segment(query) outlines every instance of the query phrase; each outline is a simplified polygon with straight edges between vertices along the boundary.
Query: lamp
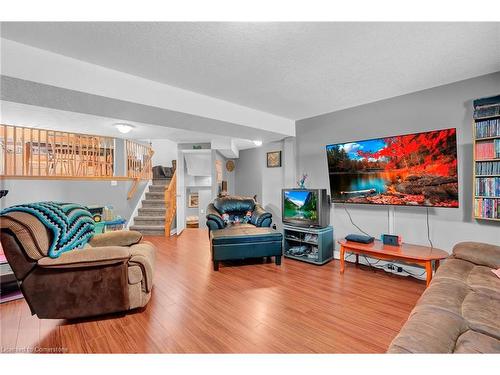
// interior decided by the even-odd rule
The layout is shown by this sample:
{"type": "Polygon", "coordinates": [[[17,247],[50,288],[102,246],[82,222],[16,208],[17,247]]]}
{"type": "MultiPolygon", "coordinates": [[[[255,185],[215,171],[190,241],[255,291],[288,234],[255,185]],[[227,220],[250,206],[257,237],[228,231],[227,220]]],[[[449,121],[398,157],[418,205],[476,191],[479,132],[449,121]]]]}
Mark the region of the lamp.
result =
{"type": "Polygon", "coordinates": [[[123,123],[117,123],[112,126],[115,126],[120,133],[125,134],[129,133],[129,132],[135,127],[129,124],[123,123]]]}
{"type": "Polygon", "coordinates": [[[263,142],[260,140],[253,140],[253,143],[256,144],[254,145],[258,147],[262,145],[263,142]]]}

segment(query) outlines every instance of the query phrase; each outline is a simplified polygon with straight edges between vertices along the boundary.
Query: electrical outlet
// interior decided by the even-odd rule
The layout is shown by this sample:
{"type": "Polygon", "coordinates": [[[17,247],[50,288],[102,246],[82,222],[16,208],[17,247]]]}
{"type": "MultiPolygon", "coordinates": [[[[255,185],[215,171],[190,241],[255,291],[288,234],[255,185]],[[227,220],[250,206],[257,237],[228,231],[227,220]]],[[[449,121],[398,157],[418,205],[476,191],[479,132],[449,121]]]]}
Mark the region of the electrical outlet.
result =
{"type": "Polygon", "coordinates": [[[111,186],[117,186],[117,181],[116,180],[112,180],[111,182],[111,186]]]}

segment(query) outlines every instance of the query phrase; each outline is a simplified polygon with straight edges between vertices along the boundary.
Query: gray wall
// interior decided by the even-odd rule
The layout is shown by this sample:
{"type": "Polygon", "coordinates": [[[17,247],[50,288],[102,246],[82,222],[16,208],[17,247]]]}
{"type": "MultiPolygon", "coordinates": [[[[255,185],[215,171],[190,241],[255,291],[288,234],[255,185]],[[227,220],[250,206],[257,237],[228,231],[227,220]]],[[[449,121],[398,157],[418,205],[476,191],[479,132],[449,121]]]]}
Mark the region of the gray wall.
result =
{"type": "MultiPolygon", "coordinates": [[[[230,160],[235,160],[233,159],[229,159],[222,155],[219,151],[215,151],[215,160],[221,162],[222,168],[222,180],[227,182],[228,190],[228,194],[233,195],[235,192],[235,171],[229,172],[226,167],[226,163],[230,160]]],[[[214,169],[213,181],[216,185],[218,190],[218,185],[216,177],[216,170],[214,169]]]]}
{"type": "Polygon", "coordinates": [[[129,220],[138,201],[147,185],[146,181],[140,183],[134,196],[131,200],[127,200],[127,194],[132,184],[132,181],[117,181],[117,186],[112,186],[110,181],[61,180],[40,180],[18,179],[10,179],[0,181],[1,189],[5,189],[9,190],[8,195],[0,200],[1,207],[3,208],[17,204],[41,201],[49,201],[72,202],[87,205],[110,205],[114,207],[115,214],[119,215],[128,220],[129,220]]]}
{"type": "Polygon", "coordinates": [[[257,195],[257,198],[260,202],[262,198],[262,169],[265,168],[262,159],[262,154],[260,148],[252,148],[254,149],[241,150],[239,153],[239,159],[236,160],[235,177],[235,192],[237,195],[248,196],[252,196],[257,195]]]}
{"type": "MultiPolygon", "coordinates": [[[[500,72],[492,74],[356,107],[298,121],[297,126],[297,171],[309,173],[309,187],[329,188],[325,145],[416,132],[445,128],[456,127],[458,135],[460,205],[459,209],[434,208],[430,209],[431,237],[435,246],[451,252],[452,245],[460,241],[471,240],[500,244],[500,225],[496,223],[472,220],[472,99],[500,94],[500,72]]],[[[395,207],[395,233],[402,235],[405,242],[427,245],[425,208],[395,207]]],[[[355,222],[363,229],[376,237],[388,231],[387,207],[348,205],[349,209],[355,222]]],[[[331,222],[334,228],[336,239],[357,231],[349,222],[343,207],[340,203],[331,210],[331,222]]],[[[245,165],[252,162],[246,159],[245,165]]]]}
{"type": "Polygon", "coordinates": [[[172,160],[177,160],[177,144],[174,142],[167,139],[152,139],[151,142],[154,152],[152,159],[153,166],[160,165],[166,167],[172,167],[172,160]]]}
{"type": "Polygon", "coordinates": [[[257,199],[267,211],[271,212],[273,216],[273,222],[281,229],[281,190],[284,186],[284,172],[285,155],[283,152],[283,141],[267,143],[261,147],[240,151],[239,159],[236,160],[235,179],[235,192],[237,195],[250,196],[257,195],[257,199]],[[267,168],[267,153],[273,151],[282,151],[282,167],[267,168]]]}

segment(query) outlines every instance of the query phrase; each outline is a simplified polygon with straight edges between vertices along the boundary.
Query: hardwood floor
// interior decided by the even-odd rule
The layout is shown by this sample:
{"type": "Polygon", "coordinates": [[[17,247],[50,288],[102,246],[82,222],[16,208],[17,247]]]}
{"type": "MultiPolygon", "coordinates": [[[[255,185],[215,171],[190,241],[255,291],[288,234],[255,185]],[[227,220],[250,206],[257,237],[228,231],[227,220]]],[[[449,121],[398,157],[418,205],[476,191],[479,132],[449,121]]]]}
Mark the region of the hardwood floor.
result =
{"type": "Polygon", "coordinates": [[[75,321],[39,319],[31,315],[24,299],[0,305],[1,333],[1,345],[3,350],[16,347],[61,348],[70,353],[369,353],[384,352],[407,318],[409,313],[425,288],[425,283],[409,278],[404,278],[348,264],[346,274],[339,274],[339,261],[333,261],[323,267],[286,259],[280,267],[272,263],[222,263],[219,272],[212,271],[207,232],[200,229],[187,229],[180,237],[148,237],[158,248],[154,290],[151,300],[146,308],[135,312],[75,321]]]}

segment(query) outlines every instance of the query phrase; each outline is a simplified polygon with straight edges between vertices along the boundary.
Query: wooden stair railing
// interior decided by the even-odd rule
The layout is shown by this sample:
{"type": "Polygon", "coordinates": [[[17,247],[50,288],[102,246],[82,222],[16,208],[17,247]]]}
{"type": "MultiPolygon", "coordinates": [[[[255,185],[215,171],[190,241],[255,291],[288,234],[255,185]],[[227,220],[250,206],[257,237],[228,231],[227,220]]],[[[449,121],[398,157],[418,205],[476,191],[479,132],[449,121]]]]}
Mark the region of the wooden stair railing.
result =
{"type": "Polygon", "coordinates": [[[127,200],[128,200],[132,199],[136,192],[140,181],[141,181],[140,178],[134,178],[131,186],[127,195],[127,200]]]}
{"type": "Polygon", "coordinates": [[[165,218],[165,236],[170,237],[171,226],[176,213],[176,172],[175,170],[173,176],[168,186],[165,187],[165,193],[164,198],[166,207],[165,218]]]}
{"type": "MultiPolygon", "coordinates": [[[[14,179],[24,178],[28,179],[80,179],[103,180],[152,180],[152,158],[154,151],[150,145],[131,140],[125,140],[126,152],[125,158],[127,169],[125,175],[118,175],[114,168],[116,157],[122,158],[122,155],[116,155],[115,138],[85,134],[10,125],[0,124],[0,177],[14,179]]],[[[131,193],[132,196],[138,187],[135,181],[131,193]]]]}

